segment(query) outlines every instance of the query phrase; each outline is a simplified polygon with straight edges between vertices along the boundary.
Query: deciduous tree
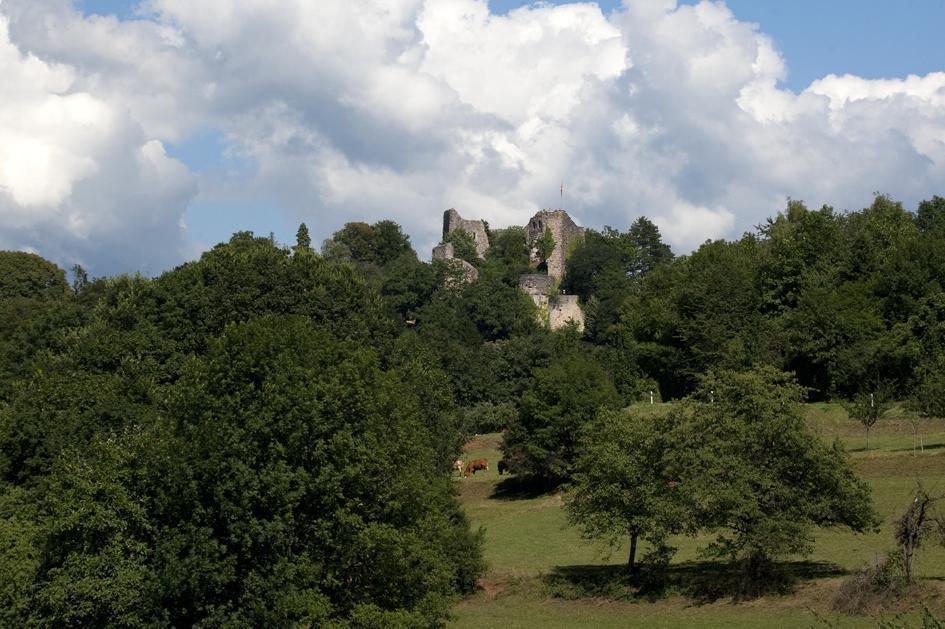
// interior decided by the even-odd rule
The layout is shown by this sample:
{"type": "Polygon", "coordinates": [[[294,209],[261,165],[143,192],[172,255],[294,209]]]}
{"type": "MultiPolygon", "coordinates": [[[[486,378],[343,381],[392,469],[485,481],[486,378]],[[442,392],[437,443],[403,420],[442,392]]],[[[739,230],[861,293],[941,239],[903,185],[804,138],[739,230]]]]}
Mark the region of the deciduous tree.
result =
{"type": "Polygon", "coordinates": [[[670,475],[666,467],[666,454],[674,447],[662,417],[626,411],[604,410],[581,430],[580,455],[575,462],[572,477],[572,489],[566,503],[569,521],[580,528],[584,537],[605,542],[613,547],[629,539],[630,549],[627,564],[628,571],[635,572],[638,539],[645,539],[658,548],[665,548],[668,535],[686,530],[688,512],[678,494],[681,490],[677,480],[670,475]]]}
{"type": "Polygon", "coordinates": [[[685,496],[692,520],[698,528],[717,536],[703,551],[708,555],[740,561],[748,574],[763,575],[771,560],[787,555],[808,553],[813,548],[813,527],[847,527],[858,533],[875,528],[877,520],[871,504],[869,486],[855,475],[839,442],[829,447],[806,428],[801,410],[802,390],[789,375],[764,366],[745,372],[721,372],[707,376],[694,397],[671,412],[669,421],[673,448],[667,456],[667,475],[678,480],[680,493],[685,496]]]}

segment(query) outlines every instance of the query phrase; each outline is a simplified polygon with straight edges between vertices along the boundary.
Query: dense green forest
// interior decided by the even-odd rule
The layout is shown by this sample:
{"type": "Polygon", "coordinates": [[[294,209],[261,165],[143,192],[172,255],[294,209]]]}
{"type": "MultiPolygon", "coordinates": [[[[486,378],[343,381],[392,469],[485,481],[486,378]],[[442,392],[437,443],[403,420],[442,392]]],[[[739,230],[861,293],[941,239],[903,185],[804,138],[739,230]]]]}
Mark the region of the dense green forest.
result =
{"type": "MultiPolygon", "coordinates": [[[[130,275],[92,279],[78,266],[69,273],[33,253],[0,252],[0,575],[0,626],[431,626],[443,622],[456,598],[471,591],[484,568],[480,532],[471,530],[448,474],[465,438],[476,433],[505,431],[504,453],[518,475],[552,484],[594,477],[596,467],[579,453],[597,447],[580,439],[590,426],[616,440],[626,437],[611,412],[643,399],[693,398],[695,405],[666,421],[677,441],[719,425],[749,430],[734,420],[762,409],[798,435],[789,450],[836,490],[819,504],[809,493],[789,499],[808,503],[805,511],[771,511],[764,525],[834,522],[861,529],[871,525],[868,496],[844,468],[842,453],[807,447],[794,405],[801,400],[901,400],[923,416],[945,416],[945,198],[935,197],[912,211],[879,194],[870,207],[854,212],[808,209],[799,200],[737,241],[708,241],[689,255],[674,256],[651,221],[641,217],[626,229],[589,230],[570,255],[560,288],[581,297],[587,329],[547,330],[517,279],[530,268],[523,229],[492,230],[487,258],[479,260],[461,235],[453,237],[456,252],[479,268],[479,280],[465,284],[447,262],[422,262],[396,222],[349,223],[316,251],[303,224],[293,247],[244,232],[156,279],[130,275]],[[697,404],[719,392],[721,404],[709,407],[697,404]]],[[[696,513],[691,493],[642,523],[639,535],[657,540],[695,525],[673,509],[696,513]]],[[[756,482],[748,463],[758,452],[738,451],[744,484],[756,482]]],[[[766,553],[770,528],[744,542],[766,553]]],[[[726,513],[717,509],[702,521],[725,527],[726,513]]],[[[687,461],[677,461],[675,472],[659,480],[686,478],[687,461]]],[[[786,527],[779,535],[803,539],[803,530],[786,527]]],[[[692,451],[705,453],[715,442],[694,443],[692,451]]],[[[798,472],[771,468],[771,479],[798,472]]]]}

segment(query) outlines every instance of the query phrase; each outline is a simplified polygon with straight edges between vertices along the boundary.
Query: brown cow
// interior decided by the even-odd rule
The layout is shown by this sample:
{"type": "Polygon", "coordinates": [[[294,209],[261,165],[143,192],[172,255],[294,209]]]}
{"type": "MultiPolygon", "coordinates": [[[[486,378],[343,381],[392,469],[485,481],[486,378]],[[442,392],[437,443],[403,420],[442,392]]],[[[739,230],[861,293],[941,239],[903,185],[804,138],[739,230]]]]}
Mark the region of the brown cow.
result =
{"type": "Polygon", "coordinates": [[[452,464],[452,469],[462,474],[463,473],[465,464],[463,460],[458,459],[452,464]]]}
{"type": "Polygon", "coordinates": [[[488,463],[487,459],[481,458],[483,459],[477,459],[469,462],[466,467],[464,472],[464,476],[468,477],[475,474],[476,471],[484,470],[487,471],[488,469],[488,463]]]}

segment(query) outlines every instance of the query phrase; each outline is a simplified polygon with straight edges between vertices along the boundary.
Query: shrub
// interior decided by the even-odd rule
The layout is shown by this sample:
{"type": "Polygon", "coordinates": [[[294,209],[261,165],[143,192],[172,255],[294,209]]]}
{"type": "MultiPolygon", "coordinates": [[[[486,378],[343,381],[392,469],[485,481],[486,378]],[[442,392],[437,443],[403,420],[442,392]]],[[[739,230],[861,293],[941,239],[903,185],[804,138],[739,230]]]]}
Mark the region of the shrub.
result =
{"type": "Polygon", "coordinates": [[[899,597],[902,593],[905,583],[902,573],[902,555],[897,552],[885,557],[880,557],[850,575],[841,585],[833,601],[833,609],[850,614],[858,614],[883,605],[899,597]]]}
{"type": "Polygon", "coordinates": [[[495,404],[491,402],[482,402],[471,406],[460,409],[460,425],[466,435],[496,432],[501,432],[509,425],[517,420],[518,414],[515,404],[508,402],[495,404]]]}

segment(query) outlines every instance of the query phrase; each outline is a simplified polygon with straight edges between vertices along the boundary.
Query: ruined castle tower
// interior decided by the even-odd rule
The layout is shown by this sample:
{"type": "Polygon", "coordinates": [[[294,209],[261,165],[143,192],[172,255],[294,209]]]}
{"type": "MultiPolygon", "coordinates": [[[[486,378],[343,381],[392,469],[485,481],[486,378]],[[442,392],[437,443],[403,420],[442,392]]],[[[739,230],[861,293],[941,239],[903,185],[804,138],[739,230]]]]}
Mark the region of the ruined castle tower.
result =
{"type": "Polygon", "coordinates": [[[565,268],[565,262],[573,244],[584,237],[584,229],[575,224],[565,210],[542,210],[532,217],[526,227],[526,241],[531,262],[536,265],[541,262],[541,248],[546,232],[550,232],[555,246],[545,261],[547,269],[546,275],[536,274],[520,276],[519,287],[531,296],[539,310],[541,318],[546,321],[552,330],[563,327],[570,322],[577,324],[579,330],[583,330],[585,320],[576,295],[563,295],[556,289],[558,281],[562,278],[565,268]]]}
{"type": "Polygon", "coordinates": [[[477,255],[480,258],[484,258],[485,254],[489,247],[488,237],[484,221],[480,220],[471,220],[463,219],[455,209],[451,208],[444,212],[443,221],[443,240],[451,232],[458,229],[462,229],[471,235],[475,244],[477,255]]]}
{"type": "MultiPolygon", "coordinates": [[[[472,236],[476,249],[476,253],[479,258],[484,258],[489,245],[484,220],[467,220],[462,218],[456,210],[451,208],[445,211],[443,217],[443,241],[453,231],[460,229],[468,233],[472,236]]],[[[461,268],[464,282],[475,282],[478,278],[478,270],[467,261],[454,257],[454,247],[452,243],[444,242],[433,248],[432,259],[446,261],[461,268]]]]}
{"type": "Polygon", "coordinates": [[[533,216],[526,227],[526,241],[529,248],[529,255],[532,263],[537,264],[541,263],[540,244],[546,230],[550,230],[555,245],[553,250],[546,261],[548,275],[558,279],[562,278],[565,267],[565,260],[572,244],[577,240],[583,238],[584,230],[576,224],[564,210],[542,210],[533,216]]]}
{"type": "MultiPolygon", "coordinates": [[[[519,288],[530,296],[538,308],[540,320],[554,330],[565,326],[573,322],[582,331],[585,321],[577,296],[561,294],[557,284],[564,274],[566,260],[574,243],[584,238],[584,230],[576,224],[564,210],[542,210],[532,217],[525,227],[527,245],[531,261],[536,265],[541,263],[541,247],[547,230],[550,234],[554,245],[546,260],[546,272],[524,275],[519,278],[519,288]]],[[[489,246],[486,228],[484,221],[463,219],[457,211],[451,208],[445,211],[443,217],[443,240],[452,232],[460,229],[472,235],[478,257],[484,258],[489,246]]],[[[478,277],[478,270],[471,264],[454,256],[454,247],[452,243],[444,242],[433,249],[433,260],[444,260],[463,268],[463,282],[474,282],[478,277]]]]}

